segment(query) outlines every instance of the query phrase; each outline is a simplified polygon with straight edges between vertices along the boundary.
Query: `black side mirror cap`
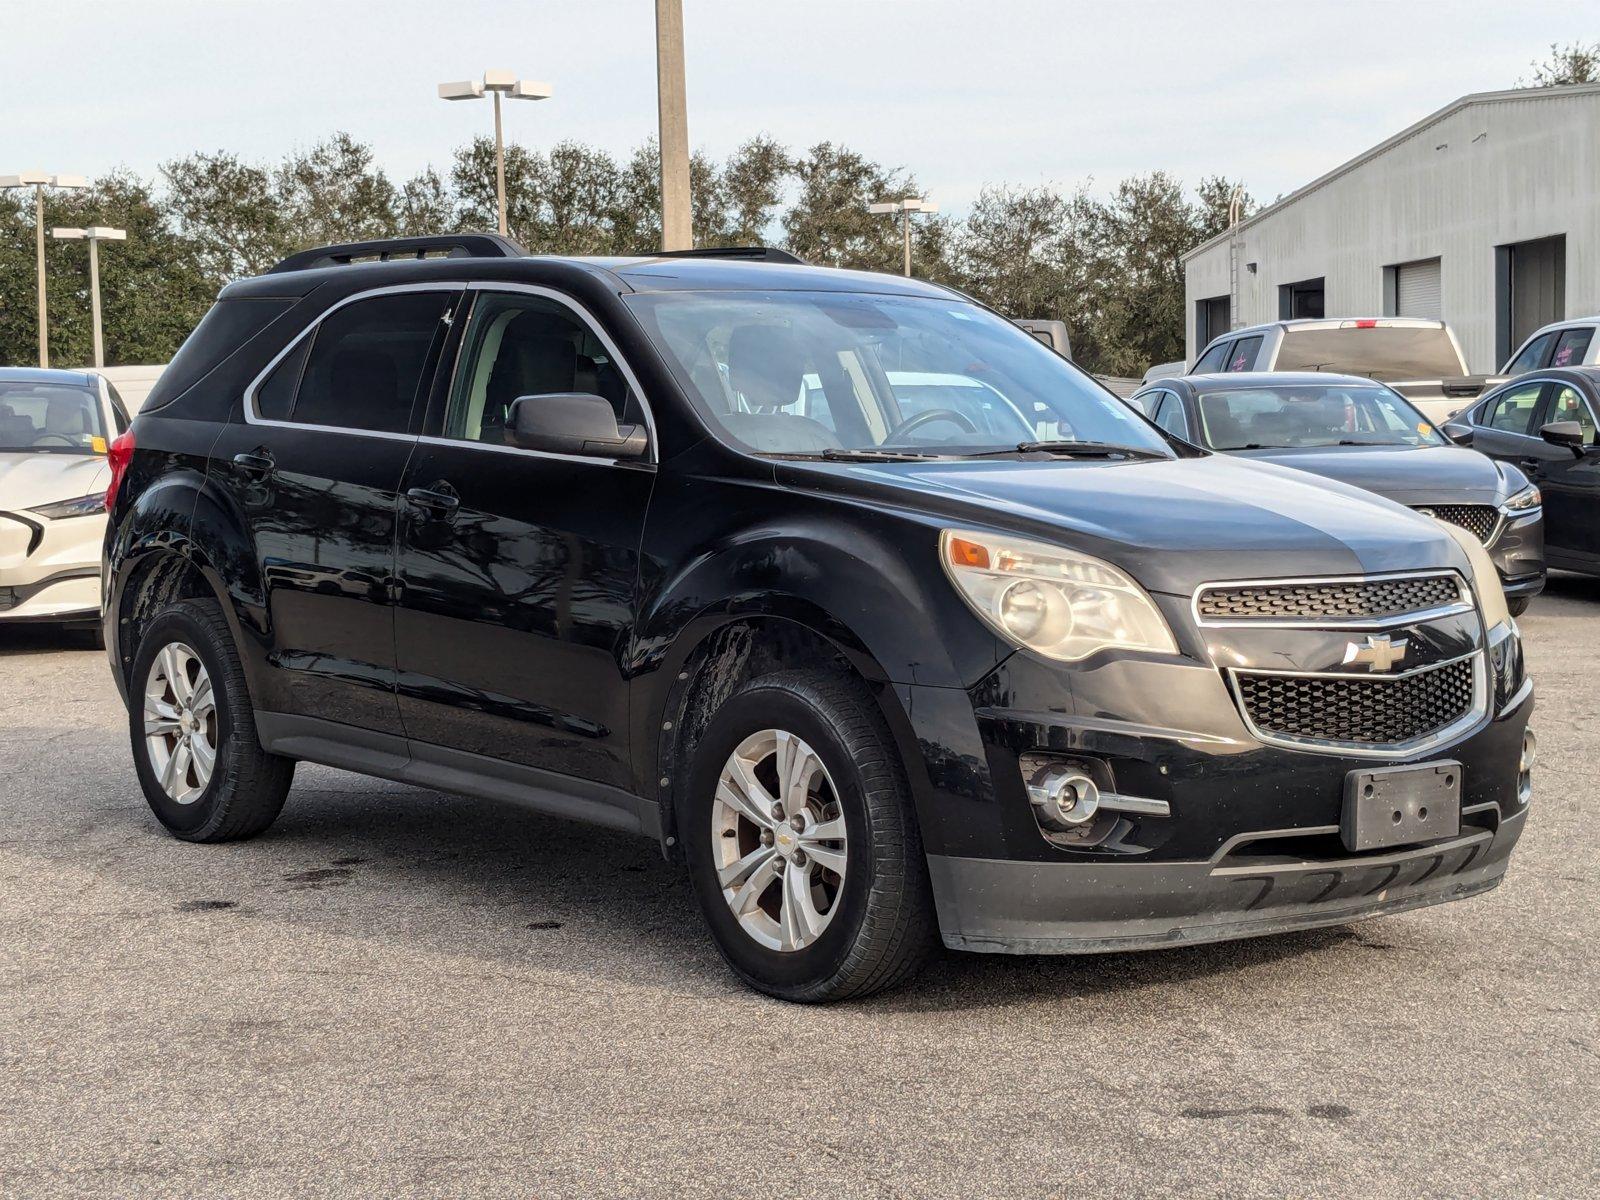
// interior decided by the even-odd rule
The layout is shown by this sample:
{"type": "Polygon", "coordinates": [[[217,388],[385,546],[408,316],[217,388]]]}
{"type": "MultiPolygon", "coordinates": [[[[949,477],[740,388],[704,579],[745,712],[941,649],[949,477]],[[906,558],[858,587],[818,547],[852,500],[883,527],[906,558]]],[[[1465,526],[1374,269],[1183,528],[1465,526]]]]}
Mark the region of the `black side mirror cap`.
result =
{"type": "Polygon", "coordinates": [[[1440,432],[1453,444],[1464,447],[1471,447],[1473,440],[1473,429],[1469,424],[1450,422],[1441,427],[1440,432]]]}
{"type": "Polygon", "coordinates": [[[1549,444],[1569,449],[1579,456],[1583,455],[1585,447],[1583,429],[1578,421],[1557,421],[1542,426],[1539,432],[1540,437],[1549,444]]]}
{"type": "Polygon", "coordinates": [[[580,456],[631,459],[642,457],[649,450],[646,430],[640,425],[619,426],[612,403],[601,396],[585,393],[550,393],[522,396],[513,401],[508,414],[507,429],[509,444],[523,449],[580,456]]]}

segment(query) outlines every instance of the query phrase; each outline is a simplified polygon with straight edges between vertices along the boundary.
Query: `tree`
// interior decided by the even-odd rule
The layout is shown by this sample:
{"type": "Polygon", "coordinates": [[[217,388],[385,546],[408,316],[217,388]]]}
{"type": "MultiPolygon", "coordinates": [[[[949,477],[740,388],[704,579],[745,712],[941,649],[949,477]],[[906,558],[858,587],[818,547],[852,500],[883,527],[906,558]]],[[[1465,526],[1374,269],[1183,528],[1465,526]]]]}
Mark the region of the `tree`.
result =
{"type": "Polygon", "coordinates": [[[397,192],[387,176],[374,165],[372,149],[342,132],[287,159],[272,173],[281,221],[293,250],[319,245],[391,237],[397,234],[397,192]]]}
{"type": "MultiPolygon", "coordinates": [[[[868,213],[869,203],[919,196],[915,178],[901,169],[889,170],[844,147],[827,142],[813,146],[792,167],[799,184],[799,195],[782,219],[786,244],[794,253],[816,264],[898,273],[902,270],[902,233],[899,221],[868,213]]],[[[950,274],[943,260],[949,220],[942,217],[915,217],[913,256],[917,275],[939,279],[950,274]]]]}
{"type": "Polygon", "coordinates": [[[1542,62],[1536,61],[1530,63],[1534,73],[1530,82],[1518,81],[1518,87],[1543,87],[1600,82],[1600,41],[1586,44],[1574,42],[1564,46],[1554,43],[1550,45],[1548,57],[1542,62]]]}
{"type": "Polygon", "coordinates": [[[784,147],[764,134],[743,142],[722,167],[719,180],[727,211],[724,234],[731,245],[758,245],[767,243],[782,197],[784,185],[795,170],[795,164],[784,147]]]}
{"type": "Polygon", "coordinates": [[[953,240],[952,259],[962,288],[974,296],[1012,318],[1039,317],[1066,320],[1075,345],[1087,334],[1083,305],[1089,256],[1083,239],[1088,202],[1082,190],[1068,196],[1050,187],[1018,189],[1003,187],[984,187],[953,240]]]}

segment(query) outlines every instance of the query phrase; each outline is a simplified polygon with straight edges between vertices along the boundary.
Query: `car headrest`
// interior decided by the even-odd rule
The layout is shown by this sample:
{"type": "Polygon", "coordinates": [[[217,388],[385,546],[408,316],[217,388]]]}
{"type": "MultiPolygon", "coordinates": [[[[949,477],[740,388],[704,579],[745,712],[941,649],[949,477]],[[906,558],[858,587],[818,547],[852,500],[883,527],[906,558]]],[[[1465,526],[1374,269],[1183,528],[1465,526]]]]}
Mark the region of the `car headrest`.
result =
{"type": "Polygon", "coordinates": [[[808,360],[794,329],[773,325],[746,325],[737,327],[730,334],[728,353],[729,382],[734,390],[742,395],[750,407],[760,409],[779,409],[797,403],[808,360]]]}

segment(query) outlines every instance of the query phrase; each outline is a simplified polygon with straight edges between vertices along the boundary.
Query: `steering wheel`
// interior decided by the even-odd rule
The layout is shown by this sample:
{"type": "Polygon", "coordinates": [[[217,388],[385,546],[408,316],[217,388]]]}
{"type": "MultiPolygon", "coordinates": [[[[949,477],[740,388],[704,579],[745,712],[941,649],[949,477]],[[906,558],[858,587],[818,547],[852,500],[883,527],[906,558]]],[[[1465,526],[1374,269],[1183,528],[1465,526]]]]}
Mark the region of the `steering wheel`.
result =
{"type": "Polygon", "coordinates": [[[37,446],[52,440],[58,441],[70,447],[75,447],[80,444],[71,436],[57,433],[46,433],[34,439],[32,445],[37,446]]]}
{"type": "Polygon", "coordinates": [[[963,427],[966,432],[975,434],[979,432],[975,423],[967,415],[955,410],[940,408],[928,410],[910,417],[895,427],[885,438],[881,445],[896,444],[903,436],[927,424],[942,420],[953,422],[963,427]]]}

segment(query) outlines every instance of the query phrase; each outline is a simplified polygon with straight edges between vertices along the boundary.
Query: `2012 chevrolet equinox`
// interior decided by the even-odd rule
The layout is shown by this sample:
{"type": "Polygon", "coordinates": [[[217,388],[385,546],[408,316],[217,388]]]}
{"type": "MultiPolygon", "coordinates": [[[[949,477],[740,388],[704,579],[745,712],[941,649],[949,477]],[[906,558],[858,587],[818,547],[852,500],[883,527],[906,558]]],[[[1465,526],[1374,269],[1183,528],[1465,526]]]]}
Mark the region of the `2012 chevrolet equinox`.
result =
{"type": "Polygon", "coordinates": [[[298,759],[490,798],[646,834],[686,863],[710,932],[732,968],[755,988],[795,1001],[860,996],[908,977],[934,943],[983,952],[1085,952],[1159,947],[1323,925],[1465,897],[1496,885],[1523,825],[1529,796],[1531,686],[1492,565],[1472,537],[1365,492],[1174,442],[1025,332],[952,290],[896,277],[799,266],[777,254],[596,259],[530,258],[504,239],[473,235],[321,248],[226,288],[113,451],[104,623],[144,795],[175,836],[205,843],[261,833],[281,810],[298,759]]]}

